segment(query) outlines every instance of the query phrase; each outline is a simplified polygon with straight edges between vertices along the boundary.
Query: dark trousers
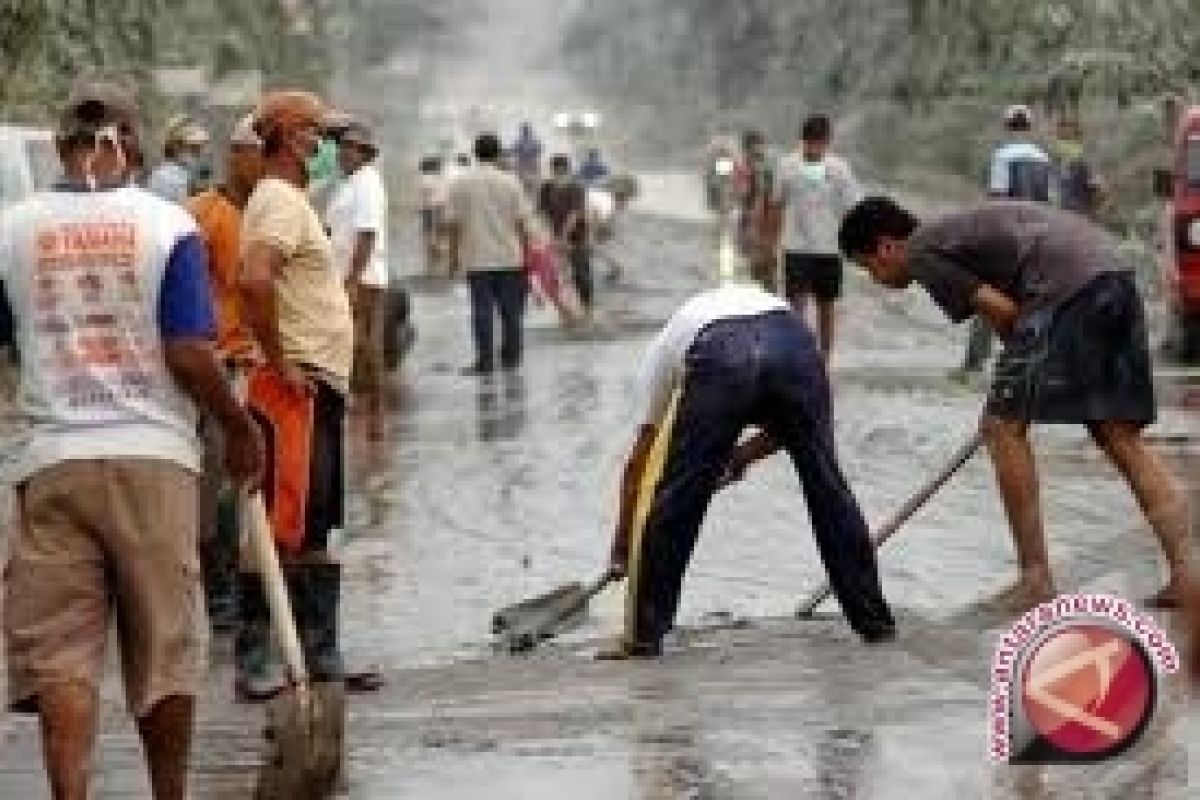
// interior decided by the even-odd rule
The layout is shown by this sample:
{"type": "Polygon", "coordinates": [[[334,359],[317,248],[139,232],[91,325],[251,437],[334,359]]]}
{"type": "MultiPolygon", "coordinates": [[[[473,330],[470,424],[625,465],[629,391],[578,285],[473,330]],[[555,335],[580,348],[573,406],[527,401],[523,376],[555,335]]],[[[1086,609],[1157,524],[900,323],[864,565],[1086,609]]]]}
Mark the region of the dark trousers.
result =
{"type": "Polygon", "coordinates": [[[573,284],[584,308],[592,308],[594,301],[595,293],[590,251],[585,247],[574,247],[569,254],[569,259],[573,284]]]}
{"type": "Polygon", "coordinates": [[[528,288],[523,272],[518,269],[499,269],[468,274],[472,311],[472,324],[476,350],[476,365],[488,370],[494,366],[493,327],[493,318],[497,313],[500,318],[501,334],[500,359],[502,367],[513,368],[519,366],[522,354],[523,319],[528,288]]]}
{"type": "Polygon", "coordinates": [[[866,522],[837,461],[831,419],[831,399],[823,362],[810,331],[789,312],[775,312],[765,315],[713,323],[700,334],[688,352],[682,386],[673,414],[659,434],[669,436],[663,469],[656,486],[630,578],[633,592],[629,637],[638,642],[657,641],[671,629],[676,614],[684,573],[693,551],[706,510],[741,432],[750,425],[762,427],[790,456],[802,486],[818,547],[835,593],[852,628],[861,633],[893,620],[882,592],[866,522]]]}

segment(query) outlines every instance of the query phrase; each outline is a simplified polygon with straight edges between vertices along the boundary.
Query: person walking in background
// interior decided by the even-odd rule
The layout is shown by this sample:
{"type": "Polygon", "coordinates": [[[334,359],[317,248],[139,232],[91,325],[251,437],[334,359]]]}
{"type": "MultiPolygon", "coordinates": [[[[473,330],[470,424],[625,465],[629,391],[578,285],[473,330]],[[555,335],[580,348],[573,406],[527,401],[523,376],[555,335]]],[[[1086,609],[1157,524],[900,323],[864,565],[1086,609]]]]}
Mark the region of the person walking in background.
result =
{"type": "Polygon", "coordinates": [[[843,291],[843,267],[837,244],[838,227],[845,212],[861,198],[861,191],[848,162],[830,152],[832,126],[828,116],[816,115],[806,119],[801,127],[799,149],[781,161],[773,199],[782,217],[781,236],[784,264],[784,293],[794,311],[806,318],[810,297],[815,300],[817,315],[817,337],[821,351],[828,362],[834,342],[836,304],[843,291]]]}
{"type": "Polygon", "coordinates": [[[1094,219],[1106,199],[1104,182],[1095,171],[1087,152],[1079,119],[1074,116],[1064,116],[1058,121],[1053,147],[1059,207],[1094,219]]]}
{"type": "Polygon", "coordinates": [[[382,430],[382,402],[386,370],[383,351],[383,330],[390,277],[388,261],[388,198],[386,188],[376,162],[379,152],[373,133],[365,124],[355,121],[338,138],[340,169],[345,178],[331,197],[326,216],[333,248],[334,261],[341,273],[350,301],[355,324],[355,351],[351,386],[364,400],[372,436],[378,437],[382,430]]]}
{"type": "Polygon", "coordinates": [[[197,552],[199,445],[196,435],[198,406],[222,428],[227,474],[244,489],[255,486],[263,469],[263,443],[253,421],[227,387],[211,343],[215,328],[203,247],[193,221],[182,208],[128,184],[129,152],[137,152],[138,109],[132,96],[116,85],[95,82],[75,88],[60,119],[56,140],[65,175],[61,185],[7,209],[0,219],[0,280],[16,314],[21,352],[21,412],[28,430],[10,478],[17,488],[17,522],[6,567],[3,627],[10,708],[40,717],[45,766],[55,800],[86,800],[101,710],[100,690],[111,623],[116,620],[127,707],[136,719],[155,800],[184,800],[195,710],[207,667],[203,598],[197,552]]]}
{"type": "MultiPolygon", "coordinates": [[[[1006,109],[1004,116],[1005,139],[993,152],[988,171],[988,196],[998,201],[1003,199],[1050,202],[1053,167],[1050,158],[1042,147],[1035,141],[1032,111],[1025,105],[1014,105],[1006,109]]],[[[977,317],[971,321],[967,347],[961,367],[952,373],[951,378],[962,381],[981,371],[991,355],[994,333],[985,321],[977,317]]]]}
{"type": "MultiPolygon", "coordinates": [[[[223,182],[190,198],[186,206],[195,219],[206,250],[210,283],[217,322],[216,352],[227,377],[239,383],[256,360],[256,348],[245,317],[239,283],[241,214],[263,171],[261,141],[253,129],[253,118],[248,115],[238,122],[230,136],[223,182]]],[[[221,468],[224,446],[217,426],[207,425],[202,432],[205,446],[205,460],[200,551],[210,622],[218,631],[236,626],[236,572],[240,526],[237,487],[230,484],[221,468]]]]}
{"type": "Polygon", "coordinates": [[[532,125],[524,121],[520,126],[518,136],[512,147],[513,167],[522,185],[531,197],[535,193],[541,180],[543,144],[534,131],[532,125]]]}
{"type": "Polygon", "coordinates": [[[585,156],[578,170],[577,177],[588,187],[595,187],[607,180],[611,172],[609,167],[602,157],[600,150],[595,147],[587,148],[585,156]]]}
{"type": "Polygon", "coordinates": [[[448,190],[449,174],[440,157],[432,156],[422,159],[419,168],[419,221],[425,258],[425,273],[430,276],[438,276],[441,272],[443,238],[442,234],[448,190]]]}
{"type": "Polygon", "coordinates": [[[447,210],[451,277],[466,273],[470,292],[475,361],[462,371],[467,375],[485,375],[493,372],[496,365],[493,338],[493,318],[499,315],[501,331],[499,358],[501,368],[514,371],[520,367],[523,353],[523,319],[528,286],[522,268],[523,253],[529,242],[534,212],[518,178],[500,168],[501,148],[498,136],[486,132],[475,141],[476,166],[458,178],[450,188],[447,210]]]}
{"type": "MultiPolygon", "coordinates": [[[[301,450],[307,455],[307,487],[297,547],[280,553],[293,602],[293,611],[310,674],[318,681],[342,681],[349,692],[379,689],[380,679],[373,673],[347,673],[340,648],[339,613],[342,590],[342,569],[330,547],[330,535],[344,526],[344,448],[346,405],[353,360],[354,325],[350,305],[331,244],[306,191],[329,113],[319,97],[307,92],[282,90],[265,95],[256,112],[255,130],[262,139],[266,173],[254,190],[243,213],[241,289],[247,318],[264,361],[261,375],[277,388],[277,395],[311,400],[311,423],[306,442],[273,437],[273,470],[280,471],[297,460],[287,456],[301,450]]],[[[269,672],[269,611],[259,575],[240,575],[239,610],[241,624],[235,644],[236,692],[240,700],[263,700],[279,687],[269,672]]]]}
{"type": "Polygon", "coordinates": [[[594,286],[587,221],[586,192],[582,184],[572,176],[570,160],[566,155],[558,154],[551,159],[551,178],[541,186],[538,201],[538,210],[548,225],[556,243],[559,254],[566,257],[570,267],[572,280],[577,295],[585,310],[591,312],[594,300],[594,286]]]}
{"type": "Polygon", "coordinates": [[[171,202],[182,204],[192,195],[197,186],[202,156],[210,138],[208,132],[183,114],[170,119],[165,129],[163,153],[165,159],[148,177],[147,188],[156,195],[171,202]]]}

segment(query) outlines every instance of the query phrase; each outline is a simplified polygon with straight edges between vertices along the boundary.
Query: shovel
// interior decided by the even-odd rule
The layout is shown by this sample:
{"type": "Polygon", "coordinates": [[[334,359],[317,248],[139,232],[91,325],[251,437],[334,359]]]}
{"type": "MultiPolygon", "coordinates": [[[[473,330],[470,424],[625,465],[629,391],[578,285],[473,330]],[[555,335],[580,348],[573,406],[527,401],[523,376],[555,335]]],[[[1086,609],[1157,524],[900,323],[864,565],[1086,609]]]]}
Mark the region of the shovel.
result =
{"type": "Polygon", "coordinates": [[[343,782],[344,754],[345,700],[341,683],[314,683],[310,681],[262,494],[254,494],[247,503],[250,544],[264,585],[273,626],[289,675],[289,684],[267,705],[266,748],[255,795],[256,800],[323,800],[332,796],[343,782]]]}
{"type": "Polygon", "coordinates": [[[541,642],[552,638],[570,627],[572,621],[582,613],[593,598],[618,579],[612,572],[606,572],[603,576],[588,584],[576,582],[565,584],[547,593],[508,606],[493,614],[492,629],[506,650],[513,653],[531,650],[541,642]]]}
{"type": "MultiPolygon", "coordinates": [[[[973,456],[982,445],[982,434],[977,430],[968,441],[961,446],[939,472],[935,475],[880,527],[872,537],[872,545],[876,550],[889,539],[937,493],[973,456]]],[[[832,589],[827,582],[804,600],[797,611],[797,617],[808,618],[812,617],[816,610],[832,593],[832,589]]]]}

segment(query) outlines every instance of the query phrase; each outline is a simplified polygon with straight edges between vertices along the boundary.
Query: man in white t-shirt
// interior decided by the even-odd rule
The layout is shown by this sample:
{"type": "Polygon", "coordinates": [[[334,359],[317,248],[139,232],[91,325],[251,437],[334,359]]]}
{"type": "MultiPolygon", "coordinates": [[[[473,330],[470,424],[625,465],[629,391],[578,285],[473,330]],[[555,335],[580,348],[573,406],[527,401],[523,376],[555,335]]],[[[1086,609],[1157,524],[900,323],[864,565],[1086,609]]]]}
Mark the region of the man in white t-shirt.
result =
{"type": "Polygon", "coordinates": [[[820,348],[827,361],[832,349],[835,325],[835,305],[842,293],[843,267],[838,248],[837,235],[842,217],[861,197],[861,191],[847,161],[829,152],[832,135],[832,126],[828,117],[817,115],[803,121],[799,150],[781,160],[774,190],[774,203],[782,215],[781,223],[785,294],[790,304],[801,317],[806,316],[809,297],[814,298],[817,309],[817,331],[820,348]]]}
{"type": "Polygon", "coordinates": [[[375,162],[378,155],[378,148],[371,131],[358,121],[351,123],[338,139],[339,164],[345,178],[332,195],[326,213],[333,249],[334,263],[341,272],[352,307],[355,325],[355,348],[352,387],[367,399],[372,420],[378,420],[385,369],[383,353],[383,328],[389,279],[387,255],[388,200],[385,186],[375,162]]]}
{"type": "Polygon", "coordinates": [[[21,359],[21,411],[25,424],[13,475],[18,517],[4,580],[3,622],[10,708],[40,716],[45,767],[55,798],[85,799],[100,710],[99,694],[111,621],[117,621],[127,704],[138,725],[155,800],[184,800],[195,702],[206,672],[206,629],[197,546],[199,449],[196,406],[214,417],[227,444],[225,458],[230,477],[243,487],[256,481],[263,468],[263,446],[257,427],[229,391],[214,352],[215,325],[202,241],[187,211],[128,183],[131,154],[138,152],[136,104],[121,87],[101,83],[79,86],[69,100],[55,139],[66,175],[62,185],[10,207],[0,219],[0,279],[15,316],[21,359]]]}
{"type": "Polygon", "coordinates": [[[673,625],[685,571],[710,500],[724,480],[738,478],[750,464],[780,449],[788,450],[802,484],[819,549],[835,592],[852,627],[869,643],[892,637],[895,623],[882,593],[866,522],[837,462],[833,435],[830,394],[823,361],[810,332],[783,301],[755,285],[730,285],[703,293],[684,304],[652,342],[644,358],[637,401],[638,433],[624,472],[611,564],[614,576],[629,575],[625,639],[606,658],[654,657],[661,652],[661,640],[673,625]],[[758,427],[761,433],[739,447],[738,439],[747,427],[758,427]]]}

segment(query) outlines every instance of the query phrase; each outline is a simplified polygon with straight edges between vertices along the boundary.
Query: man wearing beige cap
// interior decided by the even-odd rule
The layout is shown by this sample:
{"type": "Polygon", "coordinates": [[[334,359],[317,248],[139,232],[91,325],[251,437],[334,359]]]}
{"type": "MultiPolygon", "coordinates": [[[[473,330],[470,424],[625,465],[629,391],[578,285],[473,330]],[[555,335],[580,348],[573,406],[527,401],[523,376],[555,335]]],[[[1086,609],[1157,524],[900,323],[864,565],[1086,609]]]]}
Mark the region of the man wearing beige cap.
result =
{"type": "MultiPolygon", "coordinates": [[[[349,300],[335,265],[332,245],[306,193],[329,114],[319,97],[303,91],[277,91],[266,94],[255,114],[255,129],[263,141],[265,173],[250,197],[243,216],[241,288],[247,317],[262,357],[284,391],[306,394],[313,400],[313,425],[308,448],[310,466],[303,524],[303,540],[298,552],[281,553],[293,599],[293,610],[310,672],[317,680],[345,682],[349,690],[378,688],[377,675],[347,675],[342,664],[338,635],[341,570],[328,548],[330,533],[344,524],[343,450],[346,403],[352,369],[354,328],[349,300]]],[[[264,631],[267,609],[258,580],[248,575],[238,596],[243,635],[264,631]]],[[[238,695],[245,700],[260,699],[262,670],[248,661],[249,670],[239,673],[238,695]]]]}
{"type": "Polygon", "coordinates": [[[389,277],[387,254],[388,200],[384,183],[376,164],[378,149],[372,131],[360,122],[352,122],[338,136],[338,155],[341,172],[345,177],[333,194],[326,215],[332,241],[335,261],[351,301],[355,324],[354,389],[365,401],[373,435],[380,435],[384,368],[383,346],[383,321],[389,277]]]}
{"type": "Polygon", "coordinates": [[[184,210],[127,183],[137,149],[137,109],[130,95],[111,84],[80,86],[68,102],[55,138],[65,175],[62,185],[8,208],[0,219],[0,281],[16,313],[21,359],[21,412],[26,422],[15,473],[17,520],[4,580],[3,624],[11,708],[40,716],[44,759],[56,800],[86,800],[100,709],[99,693],[111,623],[116,620],[127,703],[138,724],[155,800],[183,800],[196,697],[206,672],[206,635],[196,548],[199,458],[196,406],[211,414],[222,430],[227,472],[238,484],[253,485],[262,471],[263,445],[254,423],[228,390],[211,345],[214,328],[204,251],[194,223],[184,210]]]}
{"type": "Polygon", "coordinates": [[[168,201],[183,204],[193,192],[203,152],[209,141],[208,132],[184,115],[178,115],[167,122],[164,140],[164,161],[150,175],[147,186],[150,191],[168,201]]]}
{"type": "MultiPolygon", "coordinates": [[[[245,318],[239,282],[241,252],[240,239],[242,212],[263,171],[261,141],[253,129],[253,116],[247,115],[237,123],[231,133],[222,183],[191,198],[186,205],[196,221],[207,252],[210,282],[217,321],[217,352],[227,376],[243,376],[255,357],[254,340],[245,318]]],[[[235,623],[234,574],[238,535],[236,497],[221,472],[219,431],[209,425],[205,431],[206,461],[204,488],[207,500],[202,504],[201,557],[210,622],[216,630],[225,629],[235,623]]]]}

